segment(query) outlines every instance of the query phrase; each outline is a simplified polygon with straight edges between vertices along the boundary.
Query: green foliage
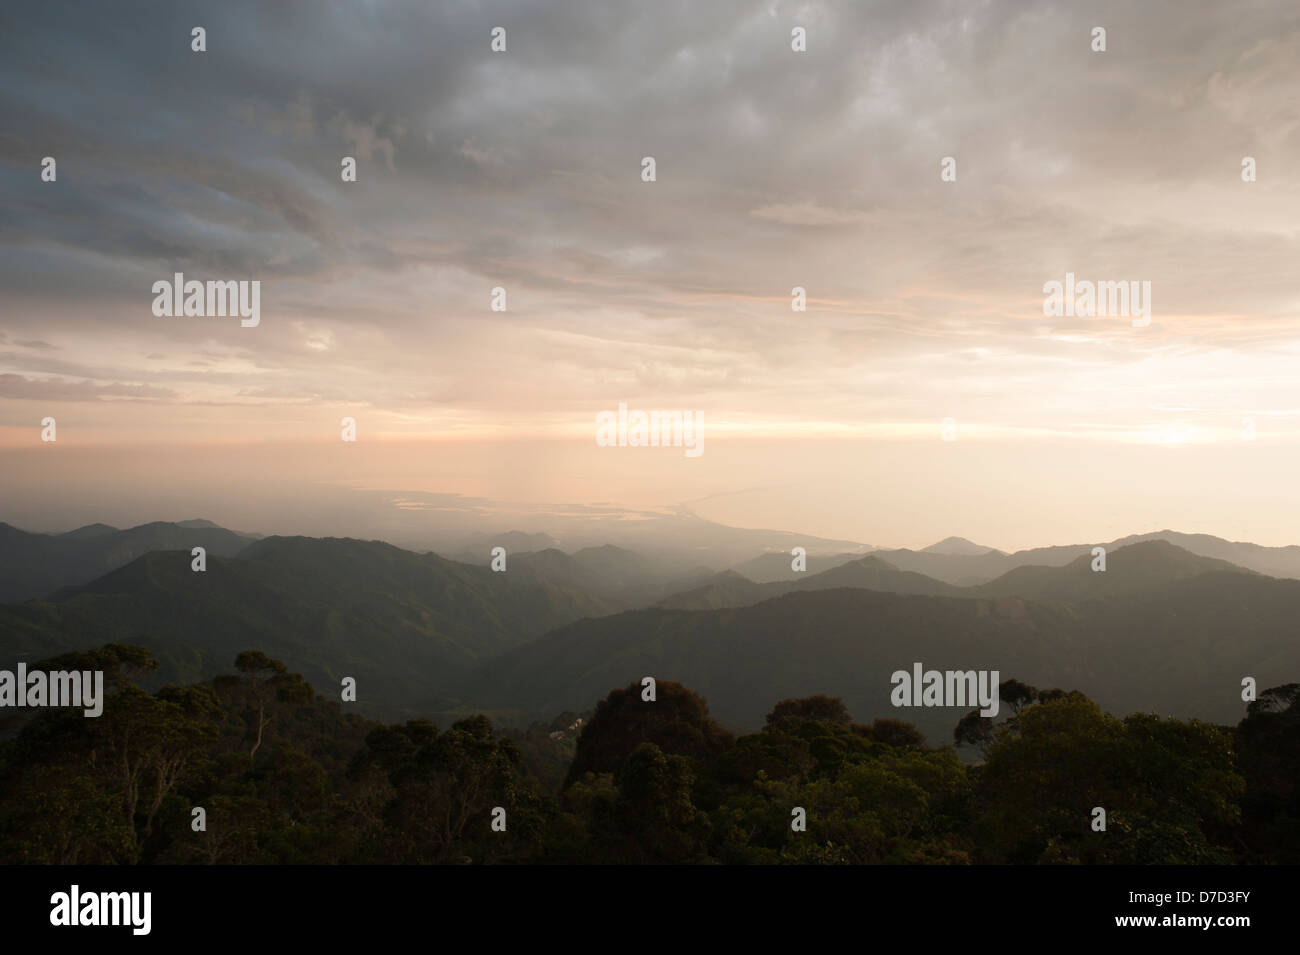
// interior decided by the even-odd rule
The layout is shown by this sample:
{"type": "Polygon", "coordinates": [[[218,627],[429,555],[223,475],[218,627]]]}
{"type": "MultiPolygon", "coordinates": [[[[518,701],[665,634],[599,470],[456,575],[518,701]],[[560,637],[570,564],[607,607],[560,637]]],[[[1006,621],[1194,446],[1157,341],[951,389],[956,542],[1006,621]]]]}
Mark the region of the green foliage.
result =
{"type": "Polygon", "coordinates": [[[841,723],[851,723],[849,712],[840,698],[818,694],[801,699],[791,698],[780,701],[766,717],[767,725],[778,725],[785,720],[818,720],[841,723]]]}
{"type": "Polygon", "coordinates": [[[613,816],[616,830],[625,837],[618,857],[621,861],[641,863],[683,863],[695,859],[703,850],[709,831],[708,817],[694,806],[691,800],[693,777],[688,759],[679,755],[666,755],[655,743],[642,743],[629,756],[614,776],[618,789],[613,816]]]}
{"type": "Polygon", "coordinates": [[[702,698],[679,684],[660,680],[655,703],[641,701],[639,683],[611,692],[588,719],[570,711],[512,737],[500,735],[485,715],[457,719],[445,731],[426,718],[381,725],[350,714],[264,651],[240,652],[235,672],[209,682],[144,691],[129,678],[150,672],[152,659],[138,648],[118,644],[63,659],[68,667],[93,661],[116,674],[101,717],[87,720],[77,709],[34,711],[0,748],[0,859],[26,864],[347,864],[352,863],[859,864],[1295,862],[1300,854],[1300,684],[1266,690],[1235,729],[1138,713],[1114,718],[1081,694],[1009,683],[1007,716],[989,724],[988,757],[982,765],[965,765],[952,748],[930,748],[911,724],[891,719],[855,724],[841,701],[823,696],[782,700],[761,731],[733,738],[714,723],[702,698]],[[557,797],[558,769],[533,773],[526,752],[543,744],[574,755],[567,784],[557,797]],[[1091,829],[1095,806],[1106,809],[1106,831],[1091,829]],[[263,740],[250,759],[250,737],[260,720],[263,740]],[[492,828],[496,808],[505,810],[506,830],[492,828]],[[195,807],[204,808],[206,828],[193,829],[195,807]]]}
{"type": "Polygon", "coordinates": [[[642,685],[634,683],[625,688],[610,692],[607,698],[599,703],[593,716],[582,731],[567,779],[568,784],[588,772],[597,773],[614,771],[644,742],[652,742],[665,753],[700,759],[720,754],[733,744],[733,736],[709,716],[707,704],[698,694],[673,681],[658,681],[655,702],[642,701],[642,685]]]}
{"type": "Polygon", "coordinates": [[[365,688],[357,706],[373,716],[396,718],[427,712],[432,702],[452,704],[473,669],[513,646],[580,617],[608,612],[602,601],[525,573],[495,574],[489,569],[407,551],[380,542],[339,539],[269,538],[252,543],[238,539],[239,557],[223,557],[210,548],[204,574],[192,572],[190,550],[154,550],[80,587],[21,605],[0,606],[0,630],[8,650],[39,657],[111,643],[139,645],[153,654],[159,671],[147,687],[210,680],[227,671],[232,657],[252,645],[266,659],[284,660],[317,686],[335,686],[348,675],[365,688]]]}
{"type": "Polygon", "coordinates": [[[520,752],[512,741],[497,736],[486,717],[478,716],[456,722],[445,734],[426,719],[377,728],[366,736],[365,749],[353,760],[347,775],[369,797],[367,846],[388,861],[407,863],[523,862],[540,844],[544,819],[552,807],[519,772],[520,752]],[[493,809],[505,809],[506,831],[492,830],[493,809]]]}
{"type": "Polygon", "coordinates": [[[0,603],[11,603],[47,596],[64,587],[85,584],[145,554],[156,551],[184,551],[187,562],[189,550],[195,546],[203,546],[209,556],[234,556],[250,545],[250,539],[216,526],[195,526],[194,521],[183,524],[154,522],[123,530],[98,524],[60,535],[29,533],[0,522],[0,603]]]}
{"type": "Polygon", "coordinates": [[[700,789],[714,809],[715,851],[720,860],[732,863],[856,864],[937,861],[965,863],[970,860],[957,829],[968,793],[967,770],[950,750],[930,750],[913,743],[919,735],[889,721],[879,732],[894,742],[875,740],[870,726],[786,717],[753,736],[742,737],[735,748],[719,761],[713,786],[700,789]],[[805,810],[808,830],[796,833],[791,826],[795,807],[805,810]]]}
{"type": "Polygon", "coordinates": [[[1300,865],[1300,684],[1291,683],[1264,691],[1257,700],[1249,704],[1247,716],[1237,727],[1238,766],[1247,783],[1247,790],[1242,802],[1243,826],[1242,841],[1245,861],[1300,865]]]}
{"type": "Polygon", "coordinates": [[[1019,863],[1054,862],[1149,864],[1228,862],[1227,849],[1213,844],[1211,836],[1237,824],[1244,783],[1234,766],[1231,731],[1195,720],[1183,722],[1138,713],[1122,721],[1103,713],[1096,704],[1077,693],[1030,706],[1000,728],[981,773],[976,800],[976,836],[986,861],[1019,863]],[[1092,831],[1093,809],[1105,809],[1107,826],[1104,832],[1092,831]]]}
{"type": "MultiPolygon", "coordinates": [[[[852,714],[883,716],[880,687],[889,687],[892,673],[912,660],[966,670],[978,660],[997,660],[1002,675],[1023,674],[1040,686],[1085,685],[1115,712],[1193,713],[1215,723],[1236,723],[1242,706],[1223,686],[1223,673],[1300,673],[1300,642],[1295,637],[1295,608],[1300,605],[1300,580],[1281,580],[1248,573],[1214,571],[1189,578],[1173,577],[1134,594],[1102,591],[1072,605],[1038,604],[1011,597],[981,599],[906,595],[851,588],[791,593],[748,607],[688,611],[649,609],[576,622],[505,653],[473,676],[464,694],[482,705],[509,706],[536,717],[585,705],[642,673],[679,681],[707,698],[714,719],[745,730],[762,726],[775,701],[816,692],[842,699],[852,714]]],[[[954,719],[950,709],[922,707],[906,714],[935,746],[950,742],[954,719]]],[[[1085,567],[1082,575],[1100,588],[1128,578],[1115,571],[1097,575],[1085,567]]],[[[1017,699],[1010,698],[1003,714],[1012,716],[1017,699]]]]}

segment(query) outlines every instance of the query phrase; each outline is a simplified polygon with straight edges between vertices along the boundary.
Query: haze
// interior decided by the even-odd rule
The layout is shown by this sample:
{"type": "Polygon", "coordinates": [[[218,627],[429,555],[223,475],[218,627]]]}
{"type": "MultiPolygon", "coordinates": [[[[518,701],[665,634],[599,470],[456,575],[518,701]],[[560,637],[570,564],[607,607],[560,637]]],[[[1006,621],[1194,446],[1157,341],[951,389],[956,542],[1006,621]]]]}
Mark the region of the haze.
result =
{"type": "Polygon", "coordinates": [[[1170,528],[1274,545],[1300,542],[1297,363],[1300,353],[1300,8],[1282,3],[779,3],[431,4],[425,3],[154,5],[9,5],[0,24],[0,283],[0,519],[36,531],[202,517],[252,532],[399,537],[401,527],[545,530],[673,513],[883,546],[922,546],[954,533],[1006,550],[1170,528]],[[1044,318],[1043,285],[1071,271],[1084,279],[1152,282],[1151,326],[1113,317],[1044,318]],[[706,449],[596,447],[595,416],[618,406],[702,412],[706,449]],[[261,281],[261,321],[152,315],[153,282],[186,278],[261,281]],[[340,181],[341,157],[357,158],[358,182],[340,181]],[[190,51],[193,26],[207,28],[207,53],[190,51]],[[356,418],[358,441],[340,441],[342,417],[356,418]],[[1092,27],[1107,28],[1107,52],[1091,51],[1092,27]],[[57,182],[40,181],[44,156],[57,158],[57,182]],[[507,289],[508,311],[489,309],[492,288],[507,289]],[[794,26],[807,29],[807,53],[790,50],[794,26]],[[793,287],[807,288],[807,312],[791,311],[793,287]],[[641,181],[642,157],[656,157],[657,181],[641,181]],[[507,52],[490,51],[495,26],[507,29],[507,52]],[[956,158],[956,182],[940,181],[942,158],[956,158]],[[57,419],[57,442],[41,442],[44,417],[57,419]],[[1242,157],[1256,160],[1258,181],[1242,181],[1242,157]]]}

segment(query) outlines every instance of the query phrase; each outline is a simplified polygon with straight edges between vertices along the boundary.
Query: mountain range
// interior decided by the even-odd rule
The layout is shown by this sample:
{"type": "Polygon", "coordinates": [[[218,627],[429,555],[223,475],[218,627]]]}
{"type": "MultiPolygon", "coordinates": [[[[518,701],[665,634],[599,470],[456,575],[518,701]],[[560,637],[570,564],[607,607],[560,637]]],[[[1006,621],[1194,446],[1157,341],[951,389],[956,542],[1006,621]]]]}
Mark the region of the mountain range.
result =
{"type": "Polygon", "coordinates": [[[1107,571],[1094,571],[1091,551],[1062,566],[1021,565],[984,584],[962,587],[894,566],[878,553],[849,561],[815,574],[795,574],[796,579],[757,583],[733,571],[716,575],[700,586],[664,598],[655,605],[667,609],[713,609],[748,606],[786,593],[814,591],[845,587],[930,596],[1020,597],[1038,601],[1075,601],[1101,596],[1125,593],[1209,572],[1253,572],[1224,561],[1199,556],[1160,539],[1150,539],[1120,547],[1108,553],[1107,571]]]}
{"type": "Polygon", "coordinates": [[[241,649],[259,649],[286,662],[316,684],[337,686],[344,676],[353,676],[370,712],[391,713],[436,709],[476,665],[561,624],[609,610],[598,600],[525,574],[495,573],[488,569],[409,552],[381,542],[273,537],[246,544],[237,558],[208,557],[206,572],[193,572],[189,550],[150,552],[89,584],[60,591],[48,599],[0,607],[0,647],[28,659],[115,642],[139,644],[150,649],[163,664],[155,682],[181,682],[207,678],[228,668],[241,649]]]}
{"type": "Polygon", "coordinates": [[[0,602],[9,603],[49,594],[62,587],[87,583],[150,552],[204,547],[210,555],[230,557],[239,553],[257,538],[225,529],[205,520],[176,522],[155,522],[122,530],[103,524],[88,525],[63,534],[43,534],[24,531],[0,521],[0,602]]]}
{"type": "MultiPolygon", "coordinates": [[[[1010,555],[952,538],[921,551],[829,552],[820,562],[810,555],[807,572],[766,580],[604,545],[566,553],[554,547],[508,554],[505,573],[490,569],[490,547],[470,562],[408,551],[382,542],[335,538],[251,537],[199,521],[118,529],[97,524],[61,535],[31,534],[0,524],[0,560],[6,604],[0,607],[0,666],[115,641],[146,645],[163,664],[155,682],[190,682],[223,672],[242,649],[261,649],[325,689],[349,675],[357,680],[360,710],[387,718],[482,709],[523,722],[589,708],[603,693],[648,675],[682,682],[705,694],[715,715],[740,728],[754,727],[775,698],[822,693],[843,696],[857,719],[894,716],[910,720],[941,743],[962,713],[895,710],[888,704],[889,674],[917,662],[942,669],[997,669],[1003,677],[1082,691],[1121,712],[1146,709],[1226,721],[1240,717],[1240,680],[1253,675],[1261,687],[1294,680],[1300,668],[1293,621],[1300,612],[1300,582],[1268,575],[1259,567],[1288,568],[1294,548],[1269,548],[1171,532],[1137,535],[1107,545],[1106,570],[1094,570],[1091,546],[1044,548],[1010,555]],[[967,587],[897,563],[947,561],[945,572],[969,580],[974,562],[1003,572],[967,587]],[[191,570],[191,547],[208,548],[206,572],[191,570]],[[1255,565],[1250,568],[1203,551],[1234,555],[1255,565]],[[1017,562],[1037,553],[1042,563],[1017,562]]],[[[789,554],[768,553],[739,565],[768,578],[791,566],[789,554]]]]}
{"type": "Polygon", "coordinates": [[[1300,641],[1295,640],[1295,614],[1300,611],[1300,582],[1235,571],[1212,571],[1129,592],[1095,597],[1076,604],[1038,603],[1017,598],[934,597],[852,589],[789,593],[748,607],[693,611],[653,609],[576,622],[503,655],[480,670],[469,693],[484,702],[539,712],[556,712],[598,699],[601,687],[621,685],[648,675],[696,686],[720,720],[748,729],[760,724],[768,700],[822,693],[841,697],[858,720],[895,716],[914,723],[936,743],[946,742],[965,709],[894,709],[889,702],[890,674],[918,663],[941,670],[989,669],[1040,687],[1078,689],[1117,712],[1147,711],[1226,722],[1242,717],[1241,680],[1252,676],[1260,687],[1293,681],[1300,670],[1300,641]]]}
{"type": "Polygon", "coordinates": [[[1094,546],[1103,546],[1109,551],[1153,540],[1165,541],[1198,556],[1226,561],[1238,566],[1272,576],[1300,579],[1300,546],[1269,547],[1245,542],[1235,542],[1205,534],[1187,534],[1164,530],[1093,543],[1034,548],[1007,554],[990,548],[983,553],[948,549],[937,551],[929,548],[919,551],[906,549],[876,550],[872,554],[900,569],[921,573],[958,586],[973,586],[991,581],[1017,567],[1028,565],[1059,567],[1090,553],[1094,546]]]}

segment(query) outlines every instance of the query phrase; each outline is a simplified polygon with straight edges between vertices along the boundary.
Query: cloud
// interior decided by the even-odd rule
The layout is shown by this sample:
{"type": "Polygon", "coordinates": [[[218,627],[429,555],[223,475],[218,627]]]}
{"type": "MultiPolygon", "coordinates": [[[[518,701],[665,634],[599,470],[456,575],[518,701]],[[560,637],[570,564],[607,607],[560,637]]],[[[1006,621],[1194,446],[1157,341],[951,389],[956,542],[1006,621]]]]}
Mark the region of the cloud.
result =
{"type": "Polygon", "coordinates": [[[812,202],[805,202],[796,204],[770,204],[751,210],[750,215],[756,218],[796,226],[842,226],[866,223],[870,217],[870,213],[859,210],[827,208],[812,202]]]}
{"type": "Polygon", "coordinates": [[[0,375],[0,396],[13,399],[74,402],[114,400],[141,401],[159,401],[175,398],[175,393],[167,389],[139,383],[117,382],[97,382],[86,380],[78,382],[56,379],[30,379],[17,374],[5,373],[0,375]]]}
{"type": "Polygon", "coordinates": [[[1106,3],[1085,10],[1064,2],[740,3],[498,4],[492,25],[464,5],[400,2],[330,7],[302,0],[266,6],[238,0],[207,10],[210,52],[194,55],[184,41],[198,6],[85,3],[7,10],[0,173],[6,192],[0,275],[8,296],[0,371],[58,395],[55,378],[131,383],[230,411],[230,426],[257,433],[264,419],[241,407],[351,400],[402,421],[453,419],[468,428],[560,421],[628,391],[720,408],[745,421],[909,422],[934,418],[946,401],[1029,428],[1086,425],[1102,392],[1134,408],[1144,406],[1153,368],[1193,405],[1284,406],[1285,381],[1249,369],[1280,369],[1300,336],[1300,298],[1294,283],[1300,192],[1281,172],[1300,151],[1300,118],[1294,109],[1300,12],[1264,5],[1106,3]],[[263,323],[256,329],[151,318],[149,285],[179,269],[199,278],[261,279],[263,323]],[[1089,320],[1043,320],[1041,286],[1064,275],[1152,281],[1156,314],[1146,332],[1089,320]],[[42,184],[31,157],[56,155],[60,180],[42,184]],[[1237,163],[1247,153],[1259,159],[1260,182],[1241,183],[1237,163]],[[488,25],[508,26],[508,53],[490,52],[488,25]],[[1093,20],[1108,24],[1109,51],[1089,50],[1093,20]],[[340,181],[342,155],[362,161],[358,183],[340,181]],[[791,24],[808,28],[808,52],[790,50],[791,24]],[[809,312],[790,312],[792,286],[808,289],[809,312]],[[492,287],[507,288],[509,311],[488,310],[492,287]],[[644,155],[657,157],[658,182],[639,180],[644,155]],[[942,157],[956,157],[957,182],[939,180],[942,157]],[[1205,375],[1211,356],[1231,377],[1205,375]]]}

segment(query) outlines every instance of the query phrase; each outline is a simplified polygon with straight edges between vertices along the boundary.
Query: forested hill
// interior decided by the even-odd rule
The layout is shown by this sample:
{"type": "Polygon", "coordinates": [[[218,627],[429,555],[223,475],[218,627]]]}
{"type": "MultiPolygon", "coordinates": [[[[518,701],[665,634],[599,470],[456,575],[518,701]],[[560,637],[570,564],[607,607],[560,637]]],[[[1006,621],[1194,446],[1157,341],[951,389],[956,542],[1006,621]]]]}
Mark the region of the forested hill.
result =
{"type": "MultiPolygon", "coordinates": [[[[694,610],[646,609],[615,614],[640,566],[624,553],[592,553],[580,561],[554,550],[514,556],[505,573],[383,544],[345,539],[268,538],[245,545],[236,558],[208,555],[205,572],[194,572],[190,551],[151,552],[88,584],[20,605],[0,606],[0,665],[118,641],[147,646],[162,665],[147,686],[211,679],[245,646],[259,646],[316,684],[337,686],[345,676],[359,681],[361,712],[375,718],[483,710],[520,725],[588,709],[607,688],[649,675],[684,682],[707,694],[718,717],[738,731],[755,728],[773,699],[824,692],[843,697],[862,718],[890,716],[890,674],[919,662],[928,668],[1013,671],[1036,683],[1079,689],[1119,713],[1140,710],[1226,721],[1236,718],[1240,680],[1252,676],[1260,686],[1286,682],[1300,667],[1294,622],[1300,615],[1300,581],[1269,578],[1152,540],[1112,552],[1106,573],[1093,573],[1086,558],[1059,568],[1024,568],[972,591],[890,569],[875,557],[851,561],[796,583],[776,582],[752,587],[806,588],[749,606],[694,610]],[[921,590],[907,595],[862,588],[873,585],[921,590]],[[818,589],[849,581],[853,589],[818,589]]],[[[951,714],[920,712],[907,715],[933,740],[945,739],[951,714]]]]}
{"type": "Polygon", "coordinates": [[[527,863],[1114,864],[1245,862],[1300,863],[1300,683],[1266,689],[1235,727],[1138,714],[1118,719],[1081,694],[1006,682],[1002,696],[1016,705],[970,734],[986,758],[977,768],[964,764],[951,748],[929,748],[911,725],[896,718],[857,723],[840,700],[823,695],[774,701],[758,731],[737,737],[715,721],[706,700],[681,684],[660,680],[652,697],[637,683],[605,693],[567,750],[545,731],[504,736],[481,714],[440,726],[421,718],[388,725],[367,721],[260,651],[242,651],[223,676],[150,694],[136,684],[155,664],[141,648],[113,645],[37,663],[46,668],[105,670],[111,691],[100,717],[87,719],[77,710],[26,710],[0,747],[0,857],[10,863],[153,864],[527,863]],[[1094,829],[1096,806],[1108,813],[1105,831],[1094,829]],[[568,773],[548,771],[561,758],[568,773]]]}
{"type": "Polygon", "coordinates": [[[501,574],[380,543],[341,539],[268,538],[250,545],[236,558],[207,557],[206,572],[194,572],[189,551],[153,552],[83,587],[63,591],[50,600],[0,607],[0,646],[7,666],[22,654],[28,659],[113,641],[147,646],[162,664],[155,682],[188,682],[218,674],[241,648],[253,644],[287,661],[315,683],[336,685],[347,675],[366,687],[367,712],[374,715],[437,711],[475,666],[558,625],[609,609],[599,599],[520,574],[501,574]]]}
{"type": "Polygon", "coordinates": [[[647,675],[682,681],[706,694],[717,717],[741,729],[757,727],[771,699],[822,692],[841,697],[862,719],[904,714],[934,740],[945,740],[951,714],[929,710],[897,711],[889,704],[890,674],[918,662],[943,669],[987,669],[1018,675],[1033,683],[1078,689],[1118,712],[1145,711],[1230,722],[1239,715],[1242,678],[1253,677],[1259,686],[1279,684],[1300,670],[1300,641],[1295,639],[1295,621],[1300,615],[1300,582],[1231,571],[1204,574],[1143,590],[1058,606],[1007,598],[959,598],[912,596],[849,589],[789,594],[750,607],[703,611],[646,610],[573,623],[487,663],[476,676],[468,694],[486,705],[512,704],[536,713],[587,706],[607,685],[647,675]]]}

